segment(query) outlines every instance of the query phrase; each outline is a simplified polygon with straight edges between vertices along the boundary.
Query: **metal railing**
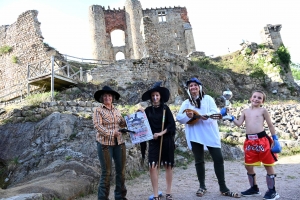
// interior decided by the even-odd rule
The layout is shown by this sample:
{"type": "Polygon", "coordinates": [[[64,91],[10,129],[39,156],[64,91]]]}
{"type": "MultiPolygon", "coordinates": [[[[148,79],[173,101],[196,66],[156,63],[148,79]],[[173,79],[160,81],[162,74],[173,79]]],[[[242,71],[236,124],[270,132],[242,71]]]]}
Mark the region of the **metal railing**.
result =
{"type": "Polygon", "coordinates": [[[76,57],[65,54],[63,54],[65,60],[68,61],[73,61],[81,63],[83,63],[91,65],[100,66],[98,65],[103,66],[111,64],[111,62],[106,60],[89,59],[81,58],[76,57]]]}

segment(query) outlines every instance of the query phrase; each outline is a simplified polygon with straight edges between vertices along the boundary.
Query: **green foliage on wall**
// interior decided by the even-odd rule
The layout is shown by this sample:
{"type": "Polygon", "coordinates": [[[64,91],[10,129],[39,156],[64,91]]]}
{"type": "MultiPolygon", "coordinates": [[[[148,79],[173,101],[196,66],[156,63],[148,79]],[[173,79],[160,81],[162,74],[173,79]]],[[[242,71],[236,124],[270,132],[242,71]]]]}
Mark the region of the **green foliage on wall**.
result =
{"type": "Polygon", "coordinates": [[[267,48],[266,47],[266,45],[264,44],[260,44],[259,43],[258,48],[263,49],[267,48]]]}
{"type": "Polygon", "coordinates": [[[292,74],[295,80],[300,80],[300,64],[297,64],[293,63],[292,62],[291,67],[292,74]]]}
{"type": "Polygon", "coordinates": [[[282,63],[287,65],[291,63],[291,57],[289,52],[287,48],[283,45],[281,45],[277,50],[276,52],[281,62],[282,63]]]}
{"type": "Polygon", "coordinates": [[[245,52],[247,56],[248,55],[251,55],[252,54],[252,50],[250,48],[246,48],[245,52]]]}

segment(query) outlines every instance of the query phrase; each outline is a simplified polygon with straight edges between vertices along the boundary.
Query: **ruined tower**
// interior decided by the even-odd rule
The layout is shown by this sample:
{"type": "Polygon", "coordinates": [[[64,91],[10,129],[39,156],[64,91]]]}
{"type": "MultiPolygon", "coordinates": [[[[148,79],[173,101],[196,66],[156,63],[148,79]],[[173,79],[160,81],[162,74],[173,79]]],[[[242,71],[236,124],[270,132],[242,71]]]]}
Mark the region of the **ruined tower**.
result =
{"type": "Polygon", "coordinates": [[[275,25],[267,24],[263,29],[261,32],[262,43],[264,43],[268,44],[274,48],[276,50],[283,44],[280,33],[280,31],[282,27],[282,25],[280,24],[275,25]]]}
{"type": "Polygon", "coordinates": [[[91,7],[90,8],[90,27],[92,27],[91,31],[92,33],[92,37],[93,43],[92,41],[93,49],[93,57],[99,59],[108,60],[109,58],[108,53],[106,50],[107,46],[106,41],[106,39],[105,18],[104,11],[102,6],[93,6],[91,7]]]}
{"type": "Polygon", "coordinates": [[[143,57],[152,56],[157,52],[164,51],[180,55],[185,56],[194,51],[195,51],[195,47],[191,24],[190,24],[187,13],[187,9],[184,7],[154,8],[143,10],[140,1],[136,0],[126,0],[124,9],[105,9],[104,7],[97,5],[90,6],[89,10],[91,34],[93,46],[93,55],[94,59],[114,61],[118,52],[123,52],[125,59],[139,59],[143,57]],[[114,47],[111,42],[111,32],[118,29],[124,31],[125,39],[125,45],[123,46],[114,47]]]}

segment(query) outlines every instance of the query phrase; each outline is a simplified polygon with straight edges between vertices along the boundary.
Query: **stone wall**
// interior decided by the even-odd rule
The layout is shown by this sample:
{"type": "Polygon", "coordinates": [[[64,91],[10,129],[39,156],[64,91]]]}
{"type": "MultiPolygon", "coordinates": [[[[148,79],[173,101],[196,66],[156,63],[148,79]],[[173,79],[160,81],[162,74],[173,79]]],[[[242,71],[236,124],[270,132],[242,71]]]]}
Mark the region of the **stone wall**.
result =
{"type": "MultiPolygon", "coordinates": [[[[40,120],[52,113],[57,112],[70,114],[88,119],[92,118],[94,110],[99,106],[99,103],[94,101],[54,101],[52,102],[46,102],[42,103],[37,107],[33,109],[29,107],[23,107],[20,109],[16,109],[12,112],[1,115],[2,118],[9,118],[11,122],[16,123],[28,121],[35,121],[40,120]]],[[[300,104],[289,104],[285,105],[268,105],[264,106],[270,114],[271,120],[279,137],[283,140],[293,140],[300,142],[300,104]]],[[[245,136],[245,123],[240,127],[240,131],[237,133],[229,133],[221,132],[221,137],[229,140],[236,141],[243,143],[245,136]]],[[[241,111],[250,105],[245,105],[240,107],[230,109],[230,114],[237,118],[241,115],[241,111]]],[[[227,121],[218,121],[223,125],[230,127],[235,127],[233,124],[227,121]]],[[[184,131],[184,126],[176,122],[177,126],[177,131],[182,132],[184,131]]],[[[178,111],[173,111],[174,119],[178,111]]],[[[267,124],[265,122],[265,128],[267,131],[269,133],[267,124]]],[[[141,106],[147,106],[147,104],[140,103],[141,106]]],[[[283,141],[282,144],[284,146],[287,144],[283,141]]],[[[181,145],[185,146],[183,141],[181,145]]],[[[179,140],[182,142],[183,137],[179,140]]]]}
{"type": "Polygon", "coordinates": [[[106,81],[113,80],[116,86],[121,86],[125,88],[138,82],[151,83],[151,84],[156,81],[164,81],[164,85],[169,88],[172,92],[172,102],[177,95],[178,97],[178,84],[176,84],[181,73],[185,71],[190,65],[190,61],[186,58],[177,55],[164,52],[157,52],[155,58],[151,57],[146,58],[139,60],[120,60],[115,63],[108,66],[99,67],[89,71],[86,74],[87,82],[96,82],[97,84],[102,83],[106,81]]]}
{"type": "MultiPolygon", "coordinates": [[[[271,119],[272,122],[275,128],[276,132],[281,139],[287,139],[298,140],[299,143],[300,141],[300,104],[295,104],[293,105],[268,105],[264,106],[268,111],[270,115],[271,119]]],[[[237,108],[231,109],[231,114],[235,116],[235,117],[239,117],[241,115],[241,111],[249,106],[250,105],[244,105],[244,106],[237,108]]],[[[241,135],[240,141],[244,141],[241,139],[245,139],[245,125],[241,126],[241,131],[239,135],[240,137],[241,135]]],[[[265,122],[265,127],[267,131],[268,129],[267,124],[265,122]]]]}
{"type": "Polygon", "coordinates": [[[18,93],[12,94],[11,98],[19,96],[23,92],[27,92],[27,85],[23,82],[27,81],[27,64],[32,63],[37,63],[43,60],[48,59],[50,60],[50,55],[54,54],[52,51],[48,51],[43,42],[43,37],[40,28],[40,23],[37,18],[38,11],[34,10],[30,10],[21,14],[18,18],[16,22],[10,25],[5,25],[0,27],[0,47],[7,46],[11,47],[12,51],[6,54],[0,55],[0,92],[1,96],[8,94],[18,89],[19,91],[18,93]],[[17,60],[16,64],[11,60],[14,56],[17,60]],[[18,85],[16,88],[17,83],[22,85],[18,85]]]}

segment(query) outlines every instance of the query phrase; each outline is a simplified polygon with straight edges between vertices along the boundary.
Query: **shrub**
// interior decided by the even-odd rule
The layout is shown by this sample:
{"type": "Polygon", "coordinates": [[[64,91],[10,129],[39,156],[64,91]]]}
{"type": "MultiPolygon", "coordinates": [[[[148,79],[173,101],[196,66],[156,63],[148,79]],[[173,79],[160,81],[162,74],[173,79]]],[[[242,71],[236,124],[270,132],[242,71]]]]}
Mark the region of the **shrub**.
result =
{"type": "Polygon", "coordinates": [[[292,74],[295,80],[300,80],[300,70],[295,68],[293,68],[291,69],[292,73],[292,74]]]}
{"type": "Polygon", "coordinates": [[[289,52],[287,48],[283,45],[281,45],[277,50],[276,52],[280,60],[283,64],[288,64],[286,65],[290,64],[291,60],[291,57],[289,52]]]}
{"type": "Polygon", "coordinates": [[[266,45],[264,44],[259,44],[258,47],[260,49],[265,49],[266,47],[266,45]]]}
{"type": "Polygon", "coordinates": [[[6,45],[1,47],[0,48],[0,56],[4,54],[8,53],[12,51],[12,47],[6,45]]]}
{"type": "Polygon", "coordinates": [[[222,67],[218,65],[218,63],[214,61],[214,60],[207,56],[206,57],[194,58],[192,58],[191,63],[192,61],[192,66],[196,66],[201,68],[204,69],[208,69],[217,71],[222,70],[222,67]]]}
{"type": "Polygon", "coordinates": [[[250,48],[246,48],[245,51],[246,56],[247,55],[251,55],[252,54],[252,50],[250,48]]]}
{"type": "Polygon", "coordinates": [[[71,157],[73,156],[65,156],[65,160],[67,161],[73,158],[71,157]]]}
{"type": "Polygon", "coordinates": [[[13,63],[17,64],[18,62],[18,57],[16,56],[12,56],[11,60],[12,58],[12,63],[13,63]]]}
{"type": "MultiPolygon", "coordinates": [[[[50,92],[47,92],[43,93],[39,93],[30,95],[25,98],[25,101],[26,105],[33,106],[39,106],[40,104],[40,103],[44,102],[51,101],[51,94],[50,92]]],[[[55,92],[54,91],[54,96],[55,96],[59,93],[55,92]]]]}

